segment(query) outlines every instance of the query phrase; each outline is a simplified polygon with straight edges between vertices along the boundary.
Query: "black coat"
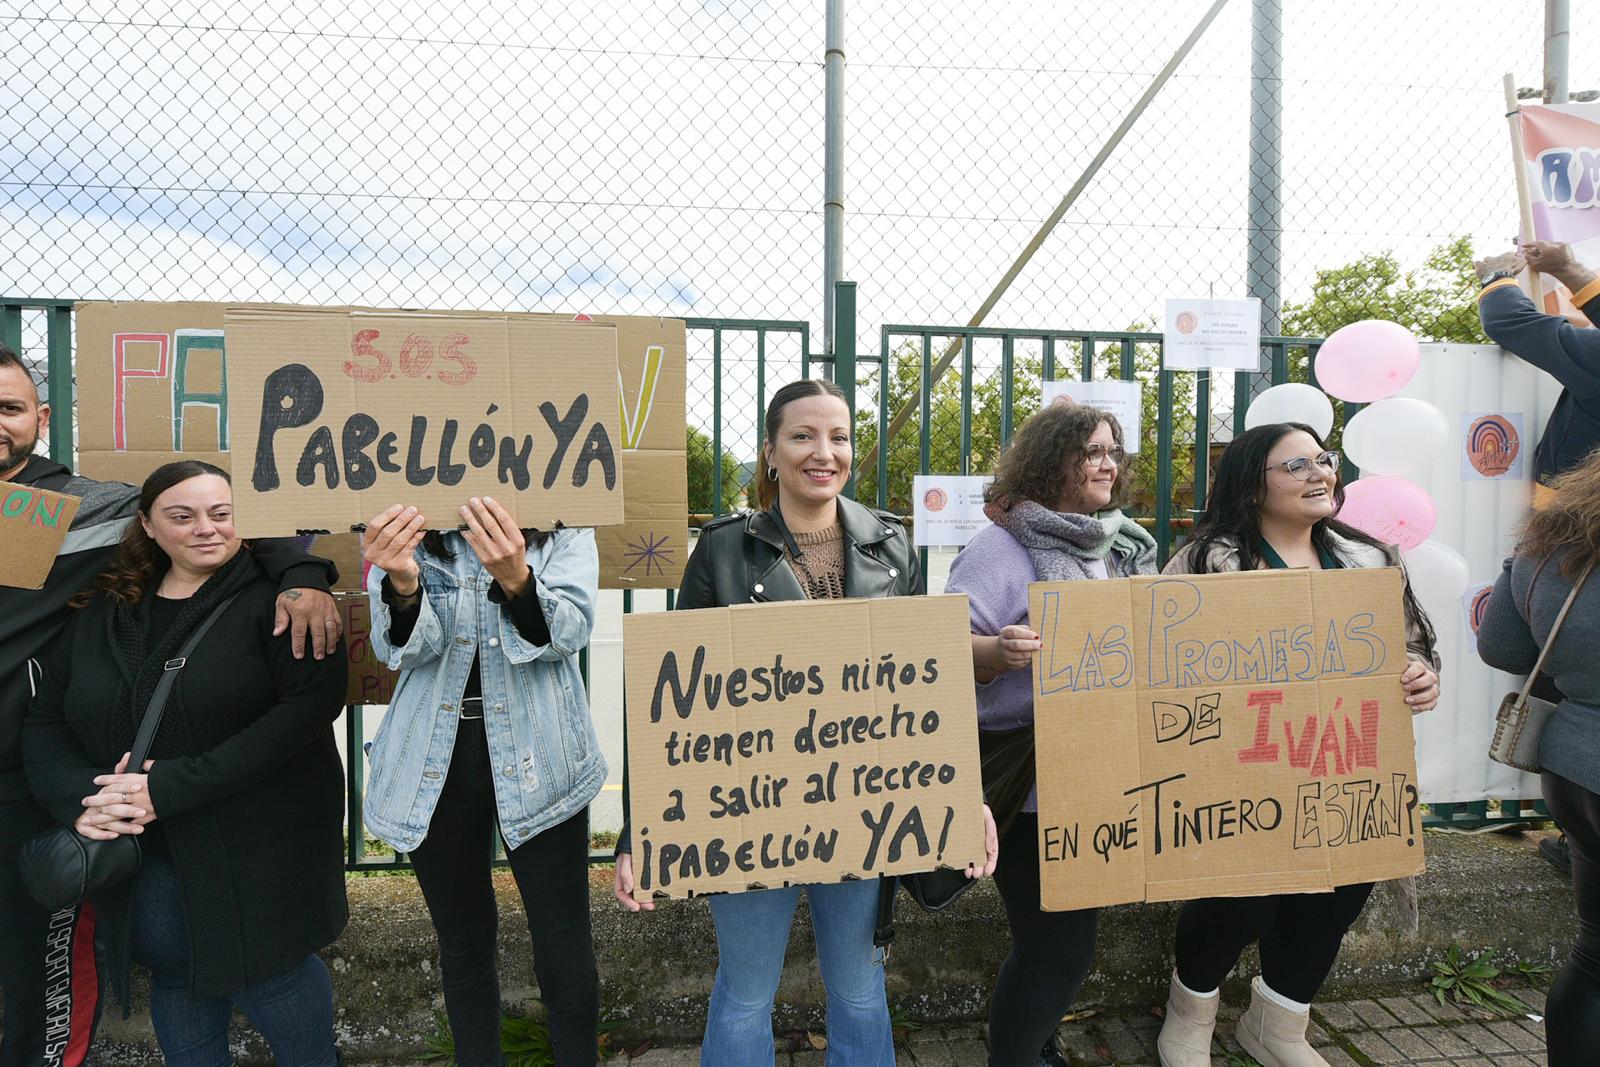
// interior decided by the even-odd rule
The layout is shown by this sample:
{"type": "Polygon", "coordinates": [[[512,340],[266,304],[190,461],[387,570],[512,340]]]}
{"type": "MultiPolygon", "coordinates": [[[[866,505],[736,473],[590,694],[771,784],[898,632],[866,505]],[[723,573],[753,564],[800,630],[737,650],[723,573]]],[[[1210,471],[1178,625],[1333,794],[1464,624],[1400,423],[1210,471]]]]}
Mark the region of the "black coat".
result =
{"type": "MultiPolygon", "coordinates": [[[[770,513],[759,511],[725,516],[706,524],[685,569],[675,607],[681,610],[770,601],[804,600],[806,595],[785,557],[784,535],[770,513]]],[[[837,504],[844,537],[845,597],[864,598],[920,594],[925,591],[917,554],[908,530],[897,516],[840,497],[837,504]]]]}
{"type": "MultiPolygon", "coordinates": [[[[197,647],[178,678],[151,751],[150,795],[181,885],[191,951],[191,994],[198,997],[229,994],[281,973],[338,937],[347,919],[342,857],[343,776],[331,725],[342,709],[347,669],[343,646],[323,660],[293,658],[289,641],[272,635],[277,584],[245,548],[246,558],[216,574],[198,596],[242,591],[197,647]]],[[[143,705],[126,714],[135,681],[175,654],[184,636],[179,627],[152,645],[141,663],[131,663],[112,626],[114,603],[102,594],[74,616],[52,653],[22,734],[28,780],[39,799],[62,825],[75,820],[97,774],[108,772],[128,748],[143,705]]],[[[126,991],[129,894],[123,886],[97,902],[112,953],[111,978],[120,995],[126,991]]],[[[152,580],[134,614],[145,622],[160,577],[152,580]]]]}

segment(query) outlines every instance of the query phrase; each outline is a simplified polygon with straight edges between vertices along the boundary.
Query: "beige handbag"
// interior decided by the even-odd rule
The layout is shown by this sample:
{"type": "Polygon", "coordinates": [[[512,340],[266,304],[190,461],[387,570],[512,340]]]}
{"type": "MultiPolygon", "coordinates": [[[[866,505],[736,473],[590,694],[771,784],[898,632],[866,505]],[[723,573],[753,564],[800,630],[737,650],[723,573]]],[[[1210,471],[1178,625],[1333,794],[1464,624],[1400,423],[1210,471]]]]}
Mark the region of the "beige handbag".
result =
{"type": "Polygon", "coordinates": [[[1496,716],[1497,725],[1488,753],[1491,759],[1524,771],[1538,773],[1542,770],[1539,759],[1543,731],[1557,709],[1557,704],[1531,695],[1531,690],[1542,670],[1547,657],[1578,594],[1594,567],[1595,561],[1591,560],[1574,584],[1544,641],[1536,662],[1521,690],[1507,694],[1503,699],[1496,716]]]}

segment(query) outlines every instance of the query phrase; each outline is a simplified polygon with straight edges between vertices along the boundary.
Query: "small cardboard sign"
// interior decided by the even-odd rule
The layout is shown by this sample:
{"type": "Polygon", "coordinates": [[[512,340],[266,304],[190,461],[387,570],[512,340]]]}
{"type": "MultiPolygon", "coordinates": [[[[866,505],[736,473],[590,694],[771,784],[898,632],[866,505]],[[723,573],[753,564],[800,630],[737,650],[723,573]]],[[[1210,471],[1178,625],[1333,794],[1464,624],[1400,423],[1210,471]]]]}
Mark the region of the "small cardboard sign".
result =
{"type": "MultiPolygon", "coordinates": [[[[180,457],[201,459],[228,470],[239,430],[229,406],[228,359],[223,317],[228,306],[296,310],[293,306],[94,301],[76,305],[76,377],[80,415],[79,468],[90,477],[140,484],[157,466],[180,457]]],[[[621,466],[625,486],[623,523],[597,529],[601,588],[678,588],[688,548],[685,436],[686,336],[683,321],[644,316],[614,316],[598,322],[616,329],[621,466]]],[[[313,551],[340,563],[339,591],[362,592],[363,586],[346,564],[355,534],[319,536],[313,551]]],[[[597,321],[587,316],[533,314],[507,316],[547,321],[597,321]]]]}
{"type": "Polygon", "coordinates": [[[1291,570],[1031,584],[1031,624],[1043,637],[1034,675],[1042,899],[1043,910],[1069,910],[1129,902],[1325,891],[1341,885],[1420,873],[1423,857],[1411,716],[1399,679],[1407,664],[1399,571],[1388,569],[1291,570]]]}
{"type": "Polygon", "coordinates": [[[352,705],[385,705],[390,702],[399,673],[392,671],[378,658],[372,644],[370,606],[366,596],[342,595],[336,598],[344,628],[348,675],[345,703],[352,705]]]}
{"type": "Polygon", "coordinates": [[[0,543],[5,546],[0,555],[0,585],[35,590],[43,587],[81,501],[74,497],[19,483],[0,482],[0,543]]]}
{"type": "Polygon", "coordinates": [[[624,616],[627,740],[637,899],[669,898],[964,867],[984,858],[982,799],[967,597],[941,596],[776,603],[624,616]]]}
{"type": "Polygon", "coordinates": [[[1123,434],[1125,450],[1130,454],[1138,454],[1142,440],[1142,382],[1103,379],[1090,381],[1066,380],[1051,380],[1043,383],[1043,402],[1048,403],[1063,400],[1100,409],[1116,417],[1123,434]]]}
{"type": "Polygon", "coordinates": [[[434,314],[228,308],[224,318],[233,382],[229,396],[243,426],[234,443],[237,528],[248,537],[350,531],[395,501],[416,505],[438,530],[456,527],[461,504],[472,495],[493,495],[522,527],[603,526],[623,520],[615,329],[606,326],[484,314],[434,314]]]}
{"type": "Polygon", "coordinates": [[[984,511],[984,489],[993,479],[988,476],[914,475],[914,543],[920,547],[963,547],[991,521],[984,511]]]}
{"type": "Polygon", "coordinates": [[[1258,297],[1236,299],[1168,298],[1165,304],[1163,343],[1163,368],[1167,370],[1229,369],[1255,371],[1260,370],[1261,304],[1258,297]]]}

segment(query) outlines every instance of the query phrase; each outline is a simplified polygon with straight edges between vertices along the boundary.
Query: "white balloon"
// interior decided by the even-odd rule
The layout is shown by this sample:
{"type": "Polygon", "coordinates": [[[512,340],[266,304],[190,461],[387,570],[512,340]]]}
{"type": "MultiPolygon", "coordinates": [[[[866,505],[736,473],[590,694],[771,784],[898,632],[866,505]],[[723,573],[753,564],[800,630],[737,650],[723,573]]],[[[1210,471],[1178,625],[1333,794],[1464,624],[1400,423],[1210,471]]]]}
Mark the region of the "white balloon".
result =
{"type": "Polygon", "coordinates": [[[1366,474],[1389,475],[1411,475],[1423,472],[1448,445],[1450,436],[1449,425],[1442,411],[1433,403],[1413,398],[1391,398],[1378,401],[1364,408],[1350,419],[1343,432],[1343,451],[1366,474]]]}
{"type": "Polygon", "coordinates": [[[1256,397],[1250,404],[1245,417],[1245,429],[1272,423],[1297,422],[1308,425],[1317,431],[1319,437],[1326,438],[1332,429],[1334,417],[1332,405],[1327,395],[1315,387],[1301,383],[1287,383],[1269,388],[1256,397]]]}
{"type": "Polygon", "coordinates": [[[1429,538],[1403,554],[1410,585],[1418,600],[1428,607],[1452,606],[1462,596],[1470,581],[1468,562],[1461,553],[1449,546],[1429,538]]]}

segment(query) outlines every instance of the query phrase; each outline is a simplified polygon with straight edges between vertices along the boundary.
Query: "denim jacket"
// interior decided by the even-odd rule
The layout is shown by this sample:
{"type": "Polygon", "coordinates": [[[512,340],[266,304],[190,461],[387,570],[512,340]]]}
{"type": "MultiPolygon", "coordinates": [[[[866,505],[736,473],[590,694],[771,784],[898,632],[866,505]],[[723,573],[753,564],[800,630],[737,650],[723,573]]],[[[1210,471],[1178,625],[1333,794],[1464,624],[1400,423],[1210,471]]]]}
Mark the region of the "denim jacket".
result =
{"type": "Polygon", "coordinates": [[[417,624],[402,648],[389,642],[391,614],[381,595],[382,571],[372,567],[367,580],[373,646],[379,659],[402,672],[371,750],[364,823],[375,836],[399,851],[409,852],[424,840],[449,769],[458,723],[458,710],[475,654],[479,654],[483,706],[500,827],[511,849],[575,814],[598,794],[608,774],[589,710],[577,657],[593,630],[599,563],[592,529],[560,529],[526,550],[534,587],[551,635],[549,645],[531,645],[517,630],[505,606],[488,599],[493,580],[459,533],[445,535],[456,559],[445,562],[417,549],[423,595],[417,624]]]}

